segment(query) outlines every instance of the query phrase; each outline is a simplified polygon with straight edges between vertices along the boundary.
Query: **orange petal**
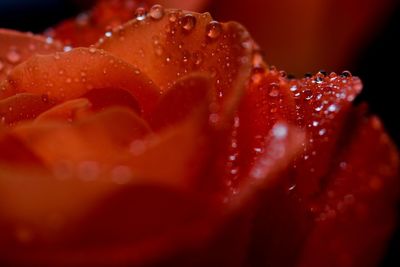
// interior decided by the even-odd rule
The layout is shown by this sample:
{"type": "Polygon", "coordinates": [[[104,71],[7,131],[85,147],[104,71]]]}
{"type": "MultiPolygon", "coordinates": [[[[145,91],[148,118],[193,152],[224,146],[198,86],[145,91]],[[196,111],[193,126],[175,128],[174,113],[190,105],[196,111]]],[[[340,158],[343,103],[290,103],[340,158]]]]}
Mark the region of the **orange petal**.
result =
{"type": "Polygon", "coordinates": [[[9,72],[17,65],[25,61],[32,56],[38,54],[48,54],[53,53],[57,51],[62,51],[62,47],[60,43],[54,41],[50,38],[46,39],[40,36],[37,36],[30,33],[22,33],[15,31],[10,30],[0,29],[0,82],[4,79],[9,72]]]}
{"type": "Polygon", "coordinates": [[[129,164],[138,176],[143,177],[147,180],[155,181],[158,183],[187,188],[193,188],[203,168],[207,162],[206,160],[209,153],[208,138],[204,130],[204,126],[207,122],[207,116],[197,114],[200,112],[196,112],[188,120],[180,124],[160,132],[158,136],[155,136],[145,140],[139,140],[132,143],[131,150],[133,157],[129,160],[129,164]]]}
{"type": "Polygon", "coordinates": [[[195,109],[201,106],[207,107],[207,104],[210,100],[209,94],[211,94],[213,88],[209,77],[201,74],[192,74],[180,79],[174,85],[161,99],[151,117],[150,122],[153,129],[158,130],[166,127],[175,125],[179,122],[184,121],[187,117],[191,116],[195,109]]]}
{"type": "Polygon", "coordinates": [[[40,123],[46,121],[53,120],[66,121],[70,122],[74,121],[78,117],[82,117],[79,115],[88,113],[91,106],[91,104],[89,100],[85,98],[80,98],[78,99],[71,100],[58,105],[51,109],[41,114],[35,119],[35,123],[40,123]]]}
{"type": "Polygon", "coordinates": [[[133,96],[128,91],[116,88],[104,88],[100,89],[95,89],[91,90],[82,96],[89,100],[91,104],[91,108],[95,111],[103,110],[109,107],[118,106],[126,107],[130,108],[139,114],[141,113],[141,106],[133,96]]]}
{"type": "Polygon", "coordinates": [[[55,102],[46,95],[33,94],[27,93],[21,93],[5,99],[0,100],[0,124],[13,125],[17,122],[27,120],[31,120],[38,116],[38,115],[54,106],[55,102]]]}
{"type": "Polygon", "coordinates": [[[45,56],[36,56],[25,62],[14,69],[9,75],[2,95],[9,95],[18,92],[28,92],[42,94],[46,94],[50,97],[60,101],[68,100],[81,97],[93,89],[116,88],[128,91],[138,101],[141,106],[141,110],[146,113],[153,109],[159,97],[158,90],[147,77],[141,74],[139,70],[103,51],[92,48],[78,48],[69,52],[61,53],[45,56]]]}
{"type": "Polygon", "coordinates": [[[106,176],[90,182],[82,180],[76,177],[66,180],[55,179],[34,169],[29,170],[3,169],[0,173],[0,191],[2,195],[0,202],[0,209],[2,213],[0,220],[0,231],[2,238],[0,244],[0,260],[20,266],[66,266],[133,265],[137,266],[162,261],[167,257],[180,256],[182,246],[191,251],[195,251],[210,235],[211,230],[215,227],[215,213],[212,207],[190,194],[164,187],[143,185],[118,185],[106,176]]]}
{"type": "MultiPolygon", "coordinates": [[[[253,43],[247,31],[240,25],[234,22],[222,23],[215,22],[208,13],[200,14],[176,10],[150,10],[148,16],[142,16],[115,30],[110,38],[101,39],[97,46],[127,61],[147,74],[163,92],[168,91],[179,77],[195,72],[206,72],[212,77],[216,88],[215,101],[220,103],[225,100],[224,106],[214,105],[215,113],[232,113],[232,109],[236,107],[243,90],[249,79],[251,68],[252,47],[253,43]]],[[[214,121],[218,121],[218,116],[214,116],[214,121]]]]}
{"type": "Polygon", "coordinates": [[[133,167],[135,173],[144,178],[155,181],[161,184],[167,184],[192,189],[196,187],[197,179],[201,179],[202,170],[208,163],[208,157],[211,150],[209,143],[210,134],[208,126],[209,114],[210,93],[213,89],[209,77],[199,74],[191,74],[177,81],[175,85],[163,96],[154,113],[151,119],[151,125],[158,131],[157,135],[148,138],[144,140],[139,140],[131,144],[131,151],[133,155],[128,164],[133,167]]]}
{"type": "Polygon", "coordinates": [[[28,167],[31,166],[42,166],[41,160],[32,152],[28,146],[27,146],[20,140],[14,136],[5,132],[0,129],[0,169],[6,168],[8,166],[28,167]]]}
{"type": "Polygon", "coordinates": [[[65,174],[57,172],[62,168],[67,167],[75,171],[81,171],[84,176],[89,172],[88,176],[100,174],[101,170],[107,171],[125,160],[128,155],[129,144],[134,140],[138,138],[142,138],[149,133],[149,129],[143,120],[130,110],[121,108],[112,108],[91,116],[86,116],[70,124],[68,122],[50,121],[41,120],[40,122],[21,125],[13,129],[13,134],[19,138],[37,155],[45,162],[48,167],[61,175],[65,174]]]}

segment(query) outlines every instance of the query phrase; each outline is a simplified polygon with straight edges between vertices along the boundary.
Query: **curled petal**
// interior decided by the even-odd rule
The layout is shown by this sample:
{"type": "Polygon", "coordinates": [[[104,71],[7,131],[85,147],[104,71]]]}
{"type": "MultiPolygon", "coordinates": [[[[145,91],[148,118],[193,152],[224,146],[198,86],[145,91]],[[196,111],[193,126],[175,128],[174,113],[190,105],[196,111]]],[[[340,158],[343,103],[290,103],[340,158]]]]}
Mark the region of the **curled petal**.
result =
{"type": "Polygon", "coordinates": [[[327,75],[319,73],[312,77],[299,80],[294,80],[290,81],[290,91],[295,101],[296,109],[297,125],[308,131],[308,141],[304,147],[304,152],[300,156],[296,163],[297,168],[294,171],[292,183],[296,184],[296,190],[302,195],[310,195],[320,190],[321,186],[321,178],[329,171],[332,158],[335,154],[337,149],[342,146],[342,142],[341,138],[346,139],[348,119],[352,109],[352,103],[357,95],[361,92],[362,86],[361,81],[357,78],[346,72],[342,75],[338,75],[334,73],[327,75]],[[309,177],[306,179],[302,178],[305,176],[309,177]]]}
{"type": "Polygon", "coordinates": [[[174,85],[161,99],[153,113],[150,120],[153,129],[158,130],[163,128],[170,127],[188,118],[187,117],[192,115],[193,111],[201,106],[207,109],[207,105],[211,100],[211,96],[213,87],[210,79],[207,75],[201,74],[192,74],[180,79],[174,85]]]}
{"type": "Polygon", "coordinates": [[[156,181],[160,184],[167,184],[193,190],[197,182],[197,179],[201,179],[202,170],[208,162],[207,159],[211,150],[209,147],[209,139],[211,136],[208,130],[209,106],[210,100],[209,95],[213,88],[207,76],[195,74],[192,74],[180,80],[163,96],[152,117],[151,124],[158,134],[145,140],[139,140],[131,144],[131,151],[133,155],[130,161],[130,164],[138,175],[150,180],[156,181]]]}
{"type": "MultiPolygon", "coordinates": [[[[103,166],[105,171],[109,171],[109,167],[122,162],[127,156],[129,144],[134,140],[138,138],[142,138],[149,133],[149,129],[144,121],[133,112],[128,109],[120,108],[113,108],[91,116],[85,116],[81,119],[71,123],[59,121],[47,121],[44,119],[35,123],[21,125],[15,128],[12,133],[25,143],[29,148],[45,162],[47,166],[57,174],[62,175],[64,167],[74,170],[82,169],[82,175],[91,177],[101,172],[103,166]]],[[[61,115],[65,111],[61,107],[61,115]]],[[[75,102],[80,105],[83,102],[75,102]]]]}
{"type": "Polygon", "coordinates": [[[55,102],[46,95],[35,94],[29,93],[21,93],[5,99],[0,100],[0,124],[11,126],[21,121],[31,120],[35,118],[40,114],[45,111],[51,108],[55,105],[55,102]]]}
{"type": "Polygon", "coordinates": [[[58,51],[62,51],[62,45],[58,42],[54,41],[50,38],[46,39],[40,36],[37,36],[30,33],[22,33],[15,31],[3,29],[0,29],[0,82],[4,79],[9,72],[17,65],[25,61],[32,56],[38,54],[48,54],[53,53],[58,51]]]}
{"type": "Polygon", "coordinates": [[[68,52],[55,54],[44,56],[36,56],[25,62],[17,67],[10,73],[4,86],[4,90],[0,93],[0,98],[20,92],[26,92],[42,94],[46,94],[50,97],[59,101],[64,101],[80,97],[95,89],[114,88],[125,90],[131,94],[140,104],[142,112],[147,113],[151,111],[158,100],[159,94],[155,85],[143,74],[137,69],[123,61],[103,51],[92,48],[79,48],[68,52]]]}
{"type": "MultiPolygon", "coordinates": [[[[214,110],[216,114],[233,113],[250,75],[253,43],[247,31],[240,25],[234,22],[222,23],[214,21],[208,13],[200,14],[176,10],[164,10],[159,17],[149,12],[148,16],[140,17],[115,30],[110,38],[100,40],[97,47],[105,50],[118,57],[122,58],[147,74],[163,92],[168,91],[179,77],[194,72],[204,72],[211,76],[216,89],[214,110]],[[219,106],[222,101],[224,105],[219,106]]],[[[218,116],[214,116],[214,121],[218,121],[218,116]]]]}
{"type": "Polygon", "coordinates": [[[41,123],[47,121],[57,120],[67,122],[72,122],[77,118],[81,117],[85,114],[89,113],[90,111],[91,104],[89,100],[85,98],[81,98],[77,99],[71,100],[58,105],[51,109],[41,114],[35,119],[35,123],[41,123]]]}

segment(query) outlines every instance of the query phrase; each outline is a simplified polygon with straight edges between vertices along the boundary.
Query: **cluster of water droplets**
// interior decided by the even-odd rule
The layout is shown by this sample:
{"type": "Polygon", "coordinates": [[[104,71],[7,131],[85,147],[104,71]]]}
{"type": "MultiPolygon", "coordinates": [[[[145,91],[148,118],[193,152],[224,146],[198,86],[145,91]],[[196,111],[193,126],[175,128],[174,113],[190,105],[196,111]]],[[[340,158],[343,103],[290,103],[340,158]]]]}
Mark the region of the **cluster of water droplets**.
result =
{"type": "Polygon", "coordinates": [[[134,174],[132,168],[126,165],[120,165],[110,166],[95,160],[85,160],[78,162],[74,162],[66,160],[63,160],[54,165],[53,172],[56,178],[61,180],[78,179],[84,182],[97,182],[101,179],[106,179],[103,177],[107,177],[111,183],[118,185],[122,185],[126,184],[130,182],[134,179],[134,174]]]}

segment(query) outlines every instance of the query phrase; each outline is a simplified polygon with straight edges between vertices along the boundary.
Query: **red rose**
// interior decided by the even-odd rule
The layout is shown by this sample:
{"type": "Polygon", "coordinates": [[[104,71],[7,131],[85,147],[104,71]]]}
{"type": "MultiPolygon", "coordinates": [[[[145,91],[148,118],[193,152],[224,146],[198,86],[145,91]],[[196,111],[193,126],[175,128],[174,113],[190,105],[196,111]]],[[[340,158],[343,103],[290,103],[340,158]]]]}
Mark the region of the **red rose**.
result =
{"type": "Polygon", "coordinates": [[[100,1],[90,17],[91,24],[65,24],[52,33],[68,44],[83,44],[103,31],[107,31],[94,46],[62,49],[56,41],[7,31],[0,31],[0,59],[2,64],[0,84],[0,266],[373,266],[379,259],[393,227],[398,193],[398,154],[376,117],[367,115],[365,106],[353,107],[352,102],[362,88],[360,80],[347,72],[338,75],[321,73],[300,80],[288,79],[284,72],[268,67],[246,29],[234,22],[218,23],[210,15],[165,9],[158,5],[136,11],[136,19],[111,30],[104,25],[125,19],[124,1],[100,1]],[[111,21],[103,14],[111,14],[111,21]]]}

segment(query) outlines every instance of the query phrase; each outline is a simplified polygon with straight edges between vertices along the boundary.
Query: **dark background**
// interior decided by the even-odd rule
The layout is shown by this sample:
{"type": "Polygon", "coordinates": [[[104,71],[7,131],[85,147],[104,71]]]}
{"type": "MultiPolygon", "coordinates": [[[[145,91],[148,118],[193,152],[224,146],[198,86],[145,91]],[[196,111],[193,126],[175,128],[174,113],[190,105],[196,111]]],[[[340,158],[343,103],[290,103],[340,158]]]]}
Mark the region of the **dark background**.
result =
{"type": "MultiPolygon", "coordinates": [[[[364,49],[360,51],[358,58],[351,69],[354,74],[361,77],[364,83],[364,90],[358,101],[367,101],[373,113],[378,114],[383,120],[387,129],[398,145],[400,144],[400,101],[397,97],[400,93],[400,2],[391,15],[389,20],[380,32],[379,32],[371,43],[365,45],[364,49]]],[[[0,28],[10,28],[25,31],[41,32],[51,25],[58,23],[63,19],[76,15],[82,9],[76,3],[65,0],[0,0],[0,28]]],[[[393,237],[385,259],[380,267],[400,267],[400,226],[393,237]]]]}

